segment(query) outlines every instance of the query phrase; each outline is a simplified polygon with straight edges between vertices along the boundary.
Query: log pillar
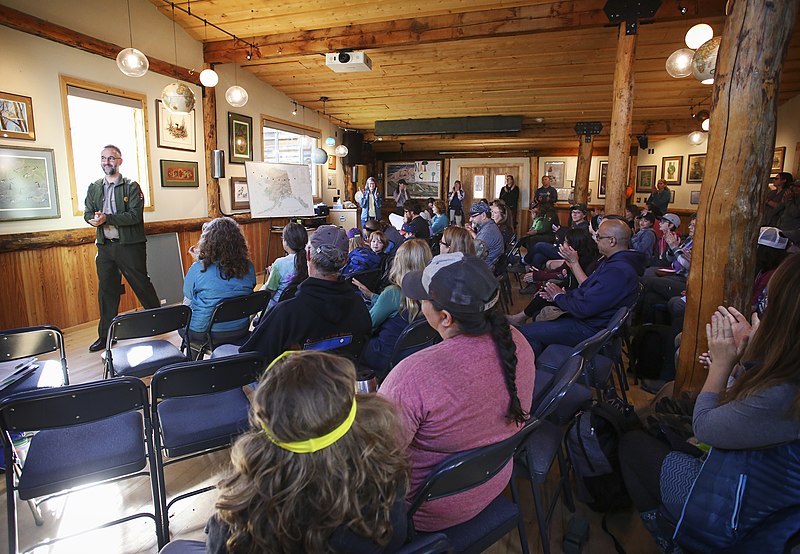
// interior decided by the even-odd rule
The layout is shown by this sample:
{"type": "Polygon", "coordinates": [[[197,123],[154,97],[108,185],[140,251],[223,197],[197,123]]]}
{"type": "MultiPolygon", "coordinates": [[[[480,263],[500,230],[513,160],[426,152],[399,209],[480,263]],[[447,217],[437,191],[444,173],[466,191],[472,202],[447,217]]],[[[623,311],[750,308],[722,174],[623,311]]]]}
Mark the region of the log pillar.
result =
{"type": "Polygon", "coordinates": [[[582,203],[588,205],[589,199],[588,189],[593,143],[591,135],[580,135],[579,141],[576,172],[575,179],[574,198],[576,203],[582,203]]]}
{"type": "MultiPolygon", "coordinates": [[[[529,156],[529,179],[530,183],[529,196],[529,201],[528,206],[530,205],[530,201],[534,199],[536,191],[540,185],[539,176],[539,156],[529,156]]],[[[520,214],[520,220],[519,233],[524,234],[529,229],[532,222],[529,210],[525,209],[520,214]]]]}
{"type": "MultiPolygon", "coordinates": [[[[207,213],[210,218],[220,217],[221,211],[219,205],[220,193],[219,180],[212,177],[211,170],[211,163],[212,151],[217,149],[217,127],[215,87],[203,87],[202,97],[203,119],[203,131],[204,139],[207,195],[207,213]]],[[[205,67],[210,67],[207,63],[205,67]]]]}
{"type": "Polygon", "coordinates": [[[625,191],[627,183],[627,167],[630,145],[633,103],[634,76],[633,72],[637,35],[626,35],[626,22],[619,24],[617,50],[614,75],[612,117],[610,133],[609,158],[606,192],[605,215],[625,215],[625,191]]]}
{"type": "Polygon", "coordinates": [[[629,160],[629,167],[626,194],[626,206],[633,203],[634,198],[636,191],[636,183],[638,163],[638,147],[631,147],[631,152],[629,160]],[[627,197],[627,190],[631,190],[631,196],[627,197]]]}
{"type": "Polygon", "coordinates": [[[781,70],[800,5],[796,0],[735,0],[726,19],[716,65],[707,156],[690,271],[687,286],[688,293],[681,349],[677,367],[675,392],[700,390],[706,376],[706,370],[696,362],[698,355],[707,350],[705,325],[718,305],[733,306],[745,313],[750,313],[749,303],[755,268],[756,241],[762,216],[776,133],[777,103],[781,70]]]}

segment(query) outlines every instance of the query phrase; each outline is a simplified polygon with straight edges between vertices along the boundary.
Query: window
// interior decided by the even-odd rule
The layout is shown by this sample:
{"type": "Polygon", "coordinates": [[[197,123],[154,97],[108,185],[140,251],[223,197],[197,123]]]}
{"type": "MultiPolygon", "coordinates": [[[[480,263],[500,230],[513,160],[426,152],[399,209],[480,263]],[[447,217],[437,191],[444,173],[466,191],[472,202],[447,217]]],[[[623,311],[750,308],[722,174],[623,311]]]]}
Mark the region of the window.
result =
{"type": "Polygon", "coordinates": [[[320,197],[321,166],[312,164],[311,160],[313,151],[320,144],[321,132],[316,129],[302,127],[278,120],[262,117],[263,160],[266,162],[304,164],[308,165],[311,176],[312,194],[315,198],[320,197]]]}
{"type": "Polygon", "coordinates": [[[67,126],[67,144],[74,215],[83,215],[84,202],[89,185],[103,176],[100,166],[100,153],[105,145],[112,144],[120,148],[124,162],[119,170],[124,176],[139,183],[145,198],[145,209],[153,210],[153,197],[149,166],[149,153],[146,130],[146,99],[144,95],[109,88],[103,85],[81,81],[61,76],[62,97],[67,126]]]}
{"type": "Polygon", "coordinates": [[[500,198],[500,193],[502,189],[506,183],[506,175],[505,173],[499,174],[495,176],[494,190],[495,188],[494,197],[495,199],[500,198]]]}

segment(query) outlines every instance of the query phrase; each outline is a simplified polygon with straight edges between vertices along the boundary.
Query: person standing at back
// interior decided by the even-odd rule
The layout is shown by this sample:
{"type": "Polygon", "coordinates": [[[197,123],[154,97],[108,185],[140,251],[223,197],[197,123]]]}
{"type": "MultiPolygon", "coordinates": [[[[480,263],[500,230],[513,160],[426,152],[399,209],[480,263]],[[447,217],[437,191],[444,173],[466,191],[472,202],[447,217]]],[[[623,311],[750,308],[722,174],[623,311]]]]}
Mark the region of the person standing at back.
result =
{"type": "Polygon", "coordinates": [[[101,168],[106,176],[89,185],[85,202],[84,220],[96,229],[96,243],[98,250],[95,262],[98,278],[98,300],[100,312],[100,321],[98,327],[98,339],[89,346],[89,351],[96,352],[104,349],[110,323],[118,313],[122,287],[121,276],[123,274],[145,309],[160,307],[160,301],[147,272],[146,254],[146,239],[143,219],[144,197],[138,183],[122,176],[119,169],[123,161],[120,149],[113,145],[106,145],[101,152],[101,168]]]}
{"type": "Polygon", "coordinates": [[[507,216],[510,224],[513,229],[516,229],[517,209],[519,202],[520,189],[516,185],[513,175],[506,175],[505,178],[506,182],[505,186],[501,189],[499,196],[500,200],[504,201],[507,209],[507,216]]]}
{"type": "Polygon", "coordinates": [[[666,185],[666,181],[663,179],[659,179],[646,201],[646,204],[652,204],[660,210],[660,214],[655,214],[658,216],[662,215],[668,212],[668,208],[671,201],[671,191],[666,185]]]}

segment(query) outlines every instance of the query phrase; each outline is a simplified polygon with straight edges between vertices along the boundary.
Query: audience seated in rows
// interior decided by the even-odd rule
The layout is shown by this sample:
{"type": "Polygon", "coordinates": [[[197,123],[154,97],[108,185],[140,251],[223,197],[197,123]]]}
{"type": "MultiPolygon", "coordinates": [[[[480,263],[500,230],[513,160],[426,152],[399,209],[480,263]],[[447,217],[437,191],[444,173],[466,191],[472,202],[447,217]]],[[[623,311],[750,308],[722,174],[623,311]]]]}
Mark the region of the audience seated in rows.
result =
{"type": "Polygon", "coordinates": [[[429,239],[431,235],[429,226],[427,221],[421,216],[422,208],[420,201],[413,199],[406,201],[404,207],[404,216],[408,230],[405,239],[412,238],[429,239]]]}
{"type": "Polygon", "coordinates": [[[623,306],[631,307],[638,296],[639,280],[644,268],[645,260],[641,253],[629,249],[631,232],[623,220],[607,218],[602,222],[595,238],[600,252],[604,258],[595,271],[575,289],[569,291],[553,283],[547,283],[540,294],[548,301],[553,303],[565,313],[555,320],[535,322],[523,326],[521,330],[538,356],[550,343],[574,346],[604,328],[619,308],[623,306]]]}
{"type": "Polygon", "coordinates": [[[657,256],[657,238],[655,230],[652,228],[656,221],[654,214],[648,213],[639,218],[638,230],[633,235],[631,239],[631,248],[642,253],[646,256],[648,264],[657,256]]]}
{"type": "Polygon", "coordinates": [[[476,248],[475,241],[467,230],[463,227],[449,226],[444,232],[440,241],[440,254],[460,252],[467,256],[476,256],[476,248]]]}
{"type": "Polygon", "coordinates": [[[571,221],[569,227],[561,226],[555,233],[555,237],[553,243],[543,242],[538,242],[534,244],[532,250],[529,250],[524,259],[525,263],[532,266],[537,269],[542,269],[547,261],[558,258],[558,247],[563,241],[566,232],[568,228],[576,228],[589,229],[589,223],[587,219],[588,210],[585,204],[575,204],[570,207],[570,213],[571,221]]]}
{"type": "MultiPolygon", "coordinates": [[[[436,256],[423,271],[410,272],[403,279],[402,287],[406,297],[422,301],[422,311],[428,322],[443,338],[442,342],[409,356],[393,368],[378,392],[397,404],[401,422],[399,429],[402,444],[407,447],[411,465],[411,496],[434,468],[451,454],[493,443],[513,435],[528,417],[534,385],[534,357],[530,347],[518,331],[510,328],[498,306],[499,290],[495,276],[480,259],[457,253],[436,256]]],[[[465,522],[480,512],[502,492],[509,480],[512,468],[510,464],[484,485],[463,493],[426,503],[414,515],[414,526],[419,531],[435,531],[465,522]]]]}
{"type": "Polygon", "coordinates": [[[767,194],[765,202],[763,221],[763,226],[778,226],[782,213],[786,206],[784,199],[794,181],[793,175],[788,172],[779,172],[775,178],[770,189],[767,194]]]}
{"type": "Polygon", "coordinates": [[[447,213],[447,205],[443,200],[439,199],[433,203],[433,217],[431,221],[431,228],[430,230],[431,236],[441,234],[449,224],[449,221],[447,213]]]}
{"type": "MultiPolygon", "coordinates": [[[[656,247],[655,256],[648,265],[658,267],[670,267],[674,261],[675,257],[666,240],[667,235],[680,239],[679,233],[678,229],[681,223],[680,217],[675,214],[669,213],[657,218],[658,223],[655,230],[658,238],[656,247]]],[[[637,223],[642,218],[638,217],[637,223]]]]}
{"type": "Polygon", "coordinates": [[[272,308],[282,299],[290,299],[296,291],[297,286],[308,277],[308,268],[306,258],[306,248],[308,241],[308,234],[304,226],[295,222],[288,222],[284,227],[282,235],[282,243],[286,256],[276,259],[271,266],[267,268],[268,278],[261,290],[270,290],[272,294],[268,308],[272,308]]]}
{"type": "Polygon", "coordinates": [[[511,224],[508,214],[508,208],[502,200],[495,200],[490,207],[491,211],[491,218],[497,225],[501,232],[503,239],[506,252],[507,251],[512,242],[516,239],[516,234],[514,229],[511,224]]]}
{"type": "Polygon", "coordinates": [[[389,242],[385,234],[381,231],[373,231],[369,237],[367,245],[358,247],[349,251],[347,262],[340,273],[343,278],[349,277],[356,273],[378,269],[381,267],[385,255],[385,250],[389,242]]]}
{"type": "MultiPolygon", "coordinates": [[[[204,342],[211,320],[211,315],[218,304],[227,299],[251,294],[256,283],[255,271],[249,255],[247,244],[239,225],[232,218],[220,217],[204,224],[198,245],[189,251],[196,256],[196,260],[190,267],[186,275],[183,286],[184,302],[193,310],[189,328],[190,340],[204,342]]],[[[213,341],[218,344],[241,337],[248,333],[250,321],[246,319],[216,324],[212,330],[213,341]]]]}
{"type": "Polygon", "coordinates": [[[488,203],[481,201],[473,204],[470,209],[470,220],[471,226],[466,227],[474,239],[481,241],[485,247],[487,252],[486,263],[493,271],[496,264],[505,251],[505,244],[502,233],[495,222],[491,217],[491,208],[488,203]]]}
{"type": "Polygon", "coordinates": [[[552,243],[555,236],[555,230],[561,225],[553,205],[548,202],[543,201],[538,203],[531,202],[530,207],[530,213],[532,221],[531,226],[522,238],[520,244],[530,251],[535,243],[542,242],[552,243]]]}

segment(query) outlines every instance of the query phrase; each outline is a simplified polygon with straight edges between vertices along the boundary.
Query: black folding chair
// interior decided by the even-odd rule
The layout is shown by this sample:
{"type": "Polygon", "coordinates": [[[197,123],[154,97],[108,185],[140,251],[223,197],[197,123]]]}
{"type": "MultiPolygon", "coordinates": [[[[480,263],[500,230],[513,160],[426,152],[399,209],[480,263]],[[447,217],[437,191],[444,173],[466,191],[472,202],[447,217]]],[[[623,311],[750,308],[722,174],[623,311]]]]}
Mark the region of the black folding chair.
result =
{"type": "Polygon", "coordinates": [[[90,531],[144,517],[154,520],[159,547],[165,544],[162,532],[151,424],[146,386],[139,379],[122,377],[117,379],[21,392],[0,401],[0,423],[6,468],[16,466],[20,472],[6,471],[6,486],[8,530],[8,552],[18,553],[17,500],[36,500],[37,504],[67,493],[72,489],[90,484],[113,482],[138,476],[147,476],[150,480],[154,512],[142,512],[119,518],[104,524],[69,536],[47,540],[33,546],[30,550],[90,531]],[[24,460],[20,459],[13,446],[10,433],[35,432],[24,460]]]}
{"type": "Polygon", "coordinates": [[[424,317],[420,317],[409,324],[402,332],[398,338],[390,358],[389,369],[393,368],[398,363],[412,354],[442,341],[442,339],[438,332],[430,326],[424,317]]]}
{"type": "Polygon", "coordinates": [[[241,336],[222,341],[215,342],[212,330],[215,324],[247,319],[262,312],[267,308],[271,295],[268,290],[254,292],[250,294],[224,300],[217,305],[212,313],[209,325],[204,342],[190,341],[190,350],[193,359],[201,359],[206,354],[210,354],[218,346],[222,344],[243,344],[249,336],[249,326],[242,332],[241,336]]]}
{"type": "Polygon", "coordinates": [[[145,377],[154,374],[160,367],[189,360],[187,340],[183,340],[180,348],[174,346],[171,342],[161,339],[141,341],[114,346],[115,341],[130,340],[157,336],[181,329],[187,334],[191,313],[189,306],[178,305],[138,311],[117,316],[112,320],[108,333],[106,350],[103,354],[104,360],[104,378],[123,376],[145,377]]]}
{"type": "Polygon", "coordinates": [[[180,363],[161,368],[154,375],[150,385],[152,398],[151,415],[153,422],[162,527],[165,539],[169,539],[168,509],[177,501],[214,489],[210,486],[182,494],[167,502],[166,485],[164,475],[165,466],[200,456],[229,447],[234,438],[249,428],[248,418],[250,403],[241,388],[257,380],[266,365],[262,357],[251,353],[221,358],[180,363]],[[165,461],[165,456],[171,460],[165,461]]]}
{"type": "Polygon", "coordinates": [[[58,352],[59,359],[36,360],[34,368],[28,374],[12,384],[0,390],[0,398],[19,392],[45,386],[57,386],[69,384],[69,378],[63,334],[61,330],[54,326],[45,325],[33,327],[13,329],[0,332],[0,362],[11,362],[25,358],[47,355],[54,352],[58,352]]]}

